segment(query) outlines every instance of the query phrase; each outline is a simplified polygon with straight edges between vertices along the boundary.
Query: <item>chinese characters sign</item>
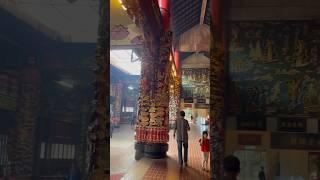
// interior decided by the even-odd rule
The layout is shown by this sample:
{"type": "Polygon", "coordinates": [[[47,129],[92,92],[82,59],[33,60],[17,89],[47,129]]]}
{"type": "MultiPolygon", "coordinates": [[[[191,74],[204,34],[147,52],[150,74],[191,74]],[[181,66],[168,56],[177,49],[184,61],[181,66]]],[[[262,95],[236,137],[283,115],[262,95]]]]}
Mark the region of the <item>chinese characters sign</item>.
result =
{"type": "Polygon", "coordinates": [[[272,133],[271,136],[271,148],[280,149],[299,149],[316,150],[320,149],[320,134],[312,134],[292,133],[272,133]]]}

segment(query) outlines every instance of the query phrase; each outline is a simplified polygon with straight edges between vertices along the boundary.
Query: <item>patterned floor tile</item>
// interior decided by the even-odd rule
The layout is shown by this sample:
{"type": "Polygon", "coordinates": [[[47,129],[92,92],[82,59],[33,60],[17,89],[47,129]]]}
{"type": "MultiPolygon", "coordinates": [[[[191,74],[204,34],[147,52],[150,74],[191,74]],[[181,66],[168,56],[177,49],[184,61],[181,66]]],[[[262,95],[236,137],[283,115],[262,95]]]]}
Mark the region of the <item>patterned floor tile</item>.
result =
{"type": "Polygon", "coordinates": [[[188,180],[197,179],[202,180],[209,179],[209,172],[204,171],[201,169],[202,157],[202,153],[200,150],[200,146],[198,141],[201,137],[199,129],[196,125],[191,125],[191,131],[189,134],[188,162],[188,167],[180,168],[178,165],[177,144],[171,132],[170,135],[168,158],[164,160],[155,160],[147,172],[144,177],[145,180],[164,180],[169,179],[176,180],[178,176],[179,180],[188,180]],[[168,169],[168,162],[176,167],[168,169]],[[167,161],[170,157],[173,161],[167,161]]]}

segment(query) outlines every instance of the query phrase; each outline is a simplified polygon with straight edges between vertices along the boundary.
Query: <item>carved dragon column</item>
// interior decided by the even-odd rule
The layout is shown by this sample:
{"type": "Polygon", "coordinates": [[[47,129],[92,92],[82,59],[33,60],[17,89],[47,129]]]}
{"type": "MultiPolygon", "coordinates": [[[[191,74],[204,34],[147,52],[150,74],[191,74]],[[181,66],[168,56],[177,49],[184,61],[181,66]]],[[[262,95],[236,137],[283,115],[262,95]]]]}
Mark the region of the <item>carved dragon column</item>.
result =
{"type": "Polygon", "coordinates": [[[15,136],[14,154],[12,154],[12,159],[13,167],[12,171],[16,174],[19,179],[32,179],[31,175],[32,176],[34,164],[35,133],[36,121],[39,115],[40,104],[40,86],[41,80],[40,73],[37,69],[35,65],[35,59],[31,58],[28,60],[28,64],[21,73],[20,84],[19,102],[17,110],[17,123],[16,127],[15,136]]]}
{"type": "Polygon", "coordinates": [[[153,92],[152,89],[154,73],[153,68],[153,59],[149,52],[148,53],[147,45],[144,49],[144,50],[141,62],[142,67],[141,68],[140,93],[140,95],[138,103],[139,108],[137,125],[136,126],[136,134],[135,138],[136,142],[135,145],[136,153],[135,157],[137,161],[138,160],[144,155],[144,147],[147,137],[147,130],[150,122],[150,118],[151,102],[153,92]]]}
{"type": "Polygon", "coordinates": [[[96,58],[97,69],[95,71],[95,80],[94,84],[95,92],[95,99],[93,102],[94,109],[92,118],[89,124],[88,132],[89,148],[89,155],[90,157],[88,171],[88,176],[90,180],[100,180],[109,179],[110,170],[109,157],[109,150],[108,145],[110,142],[110,137],[109,132],[110,128],[109,107],[109,93],[110,89],[109,84],[110,57],[109,56],[109,8],[110,4],[109,1],[101,0],[100,3],[100,14],[99,23],[98,38],[96,58]]]}
{"type": "Polygon", "coordinates": [[[139,102],[139,117],[138,124],[136,128],[136,159],[140,159],[144,155],[151,158],[164,158],[168,149],[169,133],[169,80],[170,72],[169,59],[172,36],[171,32],[167,32],[161,39],[159,54],[158,58],[149,56],[145,56],[142,60],[142,65],[141,88],[139,102]]]}
{"type": "MultiPolygon", "coordinates": [[[[157,6],[158,1],[148,1],[124,0],[123,3],[127,9],[127,12],[144,34],[144,51],[142,57],[141,83],[140,86],[139,109],[135,140],[136,158],[137,160],[145,155],[152,158],[164,158],[168,149],[169,131],[169,71],[169,59],[172,42],[172,33],[169,31],[161,32],[160,36],[155,34],[150,22],[151,18],[146,16],[147,7],[152,6],[157,6]]],[[[159,18],[158,14],[156,14],[156,10],[154,10],[154,14],[155,18],[159,18]]]]}
{"type": "Polygon", "coordinates": [[[211,174],[210,179],[214,180],[218,180],[222,179],[223,171],[222,167],[224,155],[225,147],[224,137],[225,135],[225,105],[224,101],[225,81],[225,67],[224,48],[222,24],[221,12],[222,4],[221,0],[211,1],[211,11],[212,15],[210,28],[211,32],[210,60],[210,120],[210,139],[211,137],[210,145],[211,157],[210,155],[211,174]]]}
{"type": "Polygon", "coordinates": [[[170,87],[169,79],[171,75],[170,71],[171,65],[169,62],[169,58],[171,49],[172,37],[172,33],[169,31],[162,36],[160,41],[159,58],[155,63],[155,70],[154,68],[155,75],[155,79],[154,94],[151,100],[151,107],[149,111],[150,115],[150,122],[148,127],[146,131],[147,132],[146,136],[145,154],[146,155],[152,158],[162,158],[166,157],[166,153],[168,149],[169,133],[169,85],[170,87]]]}

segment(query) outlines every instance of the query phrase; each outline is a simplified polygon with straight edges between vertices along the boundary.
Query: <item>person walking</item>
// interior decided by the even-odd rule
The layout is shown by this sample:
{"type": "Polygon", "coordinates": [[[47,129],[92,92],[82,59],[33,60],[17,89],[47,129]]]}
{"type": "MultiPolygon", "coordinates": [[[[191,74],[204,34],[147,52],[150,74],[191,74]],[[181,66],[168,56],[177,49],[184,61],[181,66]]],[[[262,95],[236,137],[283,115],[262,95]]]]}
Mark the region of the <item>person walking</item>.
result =
{"type": "Polygon", "coordinates": [[[184,118],[185,116],[185,112],[183,111],[180,112],[180,116],[177,120],[175,125],[174,134],[174,138],[176,138],[178,146],[178,155],[179,163],[182,168],[183,164],[185,164],[185,166],[188,166],[188,131],[190,131],[190,127],[188,121],[184,118]],[[182,161],[182,159],[182,145],[184,149],[184,156],[182,161]]]}
{"type": "Polygon", "coordinates": [[[114,129],[114,124],[112,120],[110,123],[110,138],[112,138],[114,129]]]}
{"type": "Polygon", "coordinates": [[[240,171],[240,162],[238,158],[232,155],[225,157],[223,164],[223,169],[225,173],[222,179],[223,180],[237,180],[237,176],[239,175],[240,171]]]}
{"type": "Polygon", "coordinates": [[[264,171],[264,167],[262,166],[260,167],[261,169],[259,173],[259,180],[266,180],[265,172],[264,171]]]}
{"type": "Polygon", "coordinates": [[[131,128],[134,129],[136,121],[136,116],[133,114],[131,118],[131,128]]]}

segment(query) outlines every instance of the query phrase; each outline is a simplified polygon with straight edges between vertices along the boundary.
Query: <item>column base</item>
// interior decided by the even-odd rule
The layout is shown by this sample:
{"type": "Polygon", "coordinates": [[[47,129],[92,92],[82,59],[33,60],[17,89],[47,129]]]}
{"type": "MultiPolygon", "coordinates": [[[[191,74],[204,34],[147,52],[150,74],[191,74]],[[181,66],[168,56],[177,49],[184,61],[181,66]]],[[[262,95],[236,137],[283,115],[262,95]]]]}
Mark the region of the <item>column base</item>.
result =
{"type": "Polygon", "coordinates": [[[153,159],[159,159],[166,158],[167,156],[166,152],[168,151],[168,145],[167,143],[165,144],[145,144],[144,149],[145,147],[144,152],[145,156],[150,158],[153,159]]]}
{"type": "Polygon", "coordinates": [[[152,159],[159,159],[166,158],[167,156],[168,146],[167,142],[166,144],[151,144],[141,143],[136,142],[135,145],[135,150],[136,150],[135,154],[135,158],[136,160],[140,160],[141,158],[145,156],[152,159]]]}
{"type": "Polygon", "coordinates": [[[135,151],[136,149],[135,156],[135,160],[140,160],[143,156],[144,158],[144,146],[145,144],[140,142],[136,142],[135,145],[135,151]]]}

